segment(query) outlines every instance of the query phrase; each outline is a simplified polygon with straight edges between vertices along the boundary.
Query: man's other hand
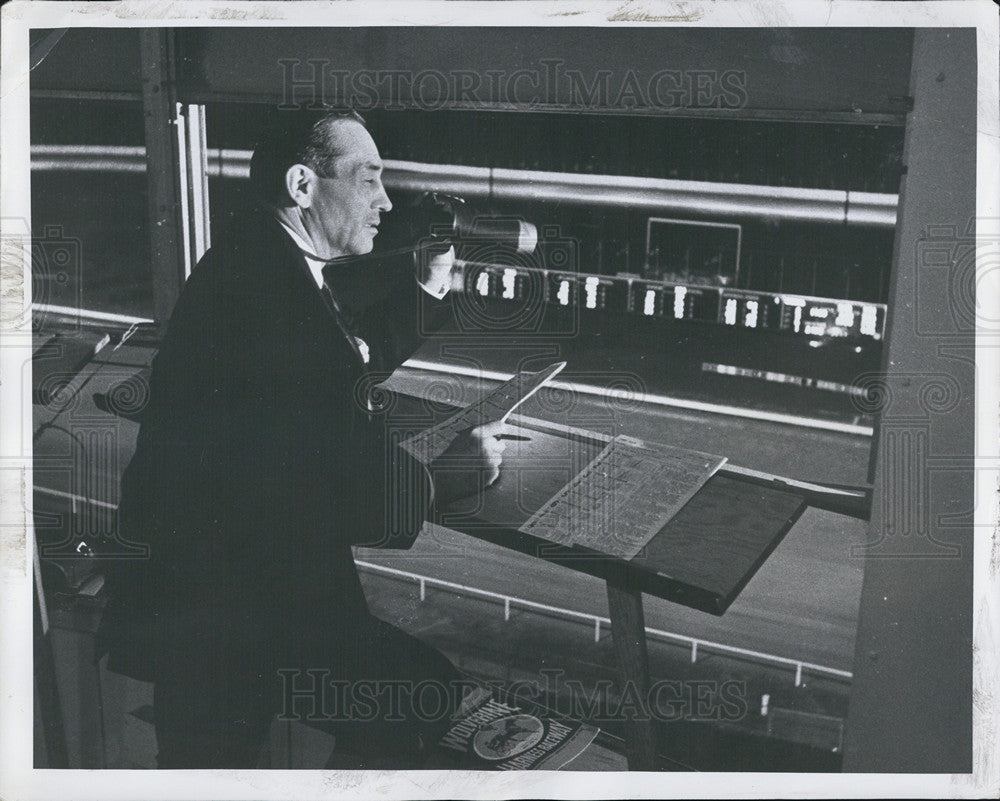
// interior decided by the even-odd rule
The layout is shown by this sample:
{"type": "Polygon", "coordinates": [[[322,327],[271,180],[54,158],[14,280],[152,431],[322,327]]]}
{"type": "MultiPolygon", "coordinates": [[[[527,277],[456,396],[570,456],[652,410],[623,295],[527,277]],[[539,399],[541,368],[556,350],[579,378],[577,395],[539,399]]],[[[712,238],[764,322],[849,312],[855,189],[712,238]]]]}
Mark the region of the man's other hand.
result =
{"type": "Polygon", "coordinates": [[[445,452],[432,463],[431,470],[434,480],[437,503],[443,504],[459,498],[474,494],[491,485],[499,478],[502,456],[505,446],[500,438],[506,429],[502,422],[496,422],[462,431],[445,452]]]}
{"type": "Polygon", "coordinates": [[[415,254],[417,262],[417,280],[429,293],[438,298],[442,297],[450,290],[452,282],[452,272],[455,260],[455,250],[453,246],[449,246],[444,252],[431,247],[420,247],[415,254]]]}

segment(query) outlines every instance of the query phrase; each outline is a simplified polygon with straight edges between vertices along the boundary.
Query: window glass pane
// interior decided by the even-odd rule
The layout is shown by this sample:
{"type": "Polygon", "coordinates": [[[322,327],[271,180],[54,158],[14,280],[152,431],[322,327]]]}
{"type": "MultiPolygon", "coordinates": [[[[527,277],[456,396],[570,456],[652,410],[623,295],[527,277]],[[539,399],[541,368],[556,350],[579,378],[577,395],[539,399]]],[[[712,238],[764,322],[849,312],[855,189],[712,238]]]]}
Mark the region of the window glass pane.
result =
{"type": "Polygon", "coordinates": [[[33,302],[142,317],[153,316],[153,299],[147,221],[147,185],[142,147],[144,134],[141,103],[128,101],[37,99],[32,103],[31,137],[32,149],[32,227],[35,243],[33,258],[33,302]]]}
{"type": "Polygon", "coordinates": [[[32,226],[35,243],[33,269],[42,273],[33,279],[34,302],[150,318],[153,313],[152,281],[149,265],[149,245],[146,227],[146,182],[143,174],[79,172],[66,171],[34,174],[32,184],[32,226]],[[69,261],[59,253],[73,253],[69,261]]]}

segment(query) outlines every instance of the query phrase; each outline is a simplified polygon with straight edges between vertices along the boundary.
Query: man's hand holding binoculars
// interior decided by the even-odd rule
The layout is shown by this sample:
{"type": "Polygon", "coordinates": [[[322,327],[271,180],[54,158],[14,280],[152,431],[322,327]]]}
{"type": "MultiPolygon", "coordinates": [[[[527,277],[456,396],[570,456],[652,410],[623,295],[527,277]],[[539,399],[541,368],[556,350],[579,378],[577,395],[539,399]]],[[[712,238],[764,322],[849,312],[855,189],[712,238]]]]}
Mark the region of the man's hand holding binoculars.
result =
{"type": "Polygon", "coordinates": [[[439,248],[423,247],[418,248],[415,253],[417,271],[416,275],[418,282],[436,297],[443,297],[452,286],[452,273],[455,261],[455,248],[448,243],[446,251],[441,252],[439,248]]]}

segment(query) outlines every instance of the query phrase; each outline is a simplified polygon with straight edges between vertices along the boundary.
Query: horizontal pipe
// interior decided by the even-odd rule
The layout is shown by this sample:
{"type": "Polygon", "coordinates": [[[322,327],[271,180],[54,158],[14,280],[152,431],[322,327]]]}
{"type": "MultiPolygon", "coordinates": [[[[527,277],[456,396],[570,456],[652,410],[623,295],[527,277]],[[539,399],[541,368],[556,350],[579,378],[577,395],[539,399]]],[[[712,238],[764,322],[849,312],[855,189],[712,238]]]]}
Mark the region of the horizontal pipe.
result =
{"type": "MultiPolygon", "coordinates": [[[[429,189],[465,197],[512,201],[547,201],[580,205],[640,209],[662,213],[695,213],[702,216],[734,218],[745,217],[872,227],[894,227],[897,218],[898,195],[837,190],[704,182],[627,176],[597,175],[434,164],[386,160],[384,181],[388,188],[400,191],[421,191],[429,189]]],[[[139,172],[146,170],[144,147],[36,145],[32,147],[32,168],[39,170],[85,170],[139,172]]],[[[235,179],[248,179],[251,152],[247,150],[208,148],[207,153],[208,176],[235,179]]]]}
{"type": "Polygon", "coordinates": [[[668,213],[697,212],[700,216],[721,217],[747,216],[829,223],[844,222],[846,193],[827,190],[801,189],[648,178],[494,169],[491,195],[498,200],[560,201],[590,206],[614,206],[668,213]]]}
{"type": "Polygon", "coordinates": [[[847,197],[846,217],[845,222],[849,225],[891,227],[895,226],[898,202],[898,195],[890,194],[849,191],[847,197]]]}
{"type": "Polygon", "coordinates": [[[570,203],[579,205],[630,208],[666,213],[695,213],[702,216],[735,218],[744,217],[893,228],[896,221],[897,195],[820,189],[720,183],[626,176],[597,175],[448,165],[431,165],[397,161],[386,161],[386,185],[393,189],[418,191],[429,188],[458,195],[496,200],[570,203]]]}
{"type": "Polygon", "coordinates": [[[31,145],[31,170],[36,171],[85,171],[143,173],[146,169],[146,152],[144,146],[101,146],[79,145],[31,145]]]}
{"type": "Polygon", "coordinates": [[[132,325],[137,324],[152,324],[156,321],[148,318],[71,307],[39,303],[32,303],[33,312],[45,313],[96,322],[108,322],[132,325]]]}
{"type": "Polygon", "coordinates": [[[488,198],[491,193],[491,176],[492,168],[455,165],[428,164],[415,162],[386,160],[384,182],[387,188],[399,191],[419,192],[429,190],[470,198],[488,198]]]}

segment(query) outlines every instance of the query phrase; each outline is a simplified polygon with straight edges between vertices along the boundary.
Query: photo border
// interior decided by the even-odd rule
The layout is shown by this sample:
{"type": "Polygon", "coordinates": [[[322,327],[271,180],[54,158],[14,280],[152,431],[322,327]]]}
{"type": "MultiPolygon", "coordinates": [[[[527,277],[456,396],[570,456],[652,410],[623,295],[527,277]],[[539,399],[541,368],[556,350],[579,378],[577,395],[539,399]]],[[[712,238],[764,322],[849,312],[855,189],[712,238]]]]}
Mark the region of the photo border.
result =
{"type": "MultiPolygon", "coordinates": [[[[3,6],[0,131],[0,220],[3,236],[14,235],[14,244],[3,251],[0,319],[3,323],[0,372],[1,443],[0,564],[0,637],[0,796],[19,799],[232,798],[461,798],[549,797],[556,798],[772,797],[777,796],[842,797],[973,797],[1000,792],[1000,752],[996,711],[1000,706],[1000,668],[997,643],[1000,551],[997,541],[998,424],[996,376],[1000,376],[1000,344],[978,331],[976,345],[976,490],[974,580],[974,773],[966,775],[882,774],[648,774],[525,772],[514,775],[470,772],[204,771],[96,771],[31,769],[32,728],[31,609],[32,552],[26,545],[28,494],[32,485],[31,453],[7,451],[12,435],[31,430],[29,388],[22,385],[20,366],[31,357],[29,245],[16,239],[30,229],[28,31],[32,27],[478,25],[483,26],[691,26],[976,27],[978,51],[977,222],[997,221],[1000,150],[997,116],[998,45],[996,7],[987,0],[968,2],[773,2],[757,4],[631,0],[624,2],[390,2],[346,3],[296,2],[30,2],[19,0],[3,6]]],[[[1000,276],[981,273],[978,290],[984,320],[1000,320],[1000,276]]]]}

